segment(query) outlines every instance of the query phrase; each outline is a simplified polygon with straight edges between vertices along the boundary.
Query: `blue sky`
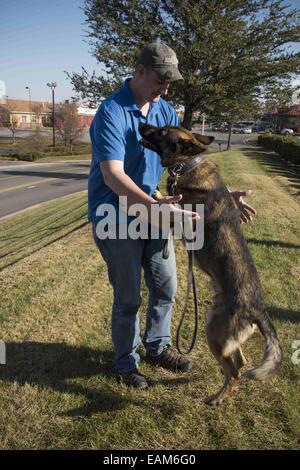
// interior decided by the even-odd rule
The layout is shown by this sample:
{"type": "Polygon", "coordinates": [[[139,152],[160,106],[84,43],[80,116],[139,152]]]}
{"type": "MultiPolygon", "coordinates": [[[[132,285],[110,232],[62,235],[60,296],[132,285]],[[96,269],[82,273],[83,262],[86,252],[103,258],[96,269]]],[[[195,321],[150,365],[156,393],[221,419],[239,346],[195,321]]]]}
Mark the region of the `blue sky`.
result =
{"type": "Polygon", "coordinates": [[[51,101],[51,90],[46,86],[47,82],[57,81],[55,96],[59,102],[75,94],[63,70],[81,72],[81,64],[91,73],[94,69],[100,72],[100,67],[89,52],[90,46],[84,42],[84,30],[88,29],[83,24],[85,19],[84,12],[78,7],[83,6],[83,0],[3,0],[0,7],[0,80],[4,80],[6,87],[6,93],[10,99],[28,99],[28,92],[25,87],[30,86],[32,100],[40,100],[51,101]]]}
{"type": "MultiPolygon", "coordinates": [[[[87,27],[84,23],[85,17],[83,12],[79,7],[84,5],[82,0],[2,0],[0,7],[0,80],[4,81],[6,86],[6,95],[12,99],[28,99],[28,92],[25,87],[30,86],[32,100],[51,101],[51,90],[46,86],[47,82],[57,81],[57,86],[55,93],[56,101],[62,101],[69,98],[75,94],[64,72],[80,72],[82,64],[90,73],[95,69],[100,75],[101,67],[89,53],[90,47],[86,42],[85,33],[87,27]]],[[[294,7],[299,6],[299,0],[286,1],[294,7]]],[[[299,43],[292,46],[294,50],[299,50],[299,43]]]]}

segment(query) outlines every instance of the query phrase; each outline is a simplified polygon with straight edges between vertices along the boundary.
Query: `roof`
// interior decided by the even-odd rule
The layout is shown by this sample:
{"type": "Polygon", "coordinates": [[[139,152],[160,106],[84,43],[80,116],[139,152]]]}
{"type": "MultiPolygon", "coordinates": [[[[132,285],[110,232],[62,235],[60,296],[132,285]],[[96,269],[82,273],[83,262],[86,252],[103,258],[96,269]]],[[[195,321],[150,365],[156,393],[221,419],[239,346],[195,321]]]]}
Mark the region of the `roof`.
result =
{"type": "Polygon", "coordinates": [[[89,108],[85,106],[80,106],[77,108],[78,114],[79,115],[83,115],[94,116],[96,113],[98,108],[89,108]]]}
{"type": "MultiPolygon", "coordinates": [[[[10,111],[22,113],[29,113],[30,109],[29,100],[22,100],[6,99],[4,106],[6,106],[10,111]]],[[[41,112],[48,113],[52,111],[52,103],[46,102],[35,101],[31,101],[31,111],[33,112],[35,106],[41,106],[41,112]]]]}

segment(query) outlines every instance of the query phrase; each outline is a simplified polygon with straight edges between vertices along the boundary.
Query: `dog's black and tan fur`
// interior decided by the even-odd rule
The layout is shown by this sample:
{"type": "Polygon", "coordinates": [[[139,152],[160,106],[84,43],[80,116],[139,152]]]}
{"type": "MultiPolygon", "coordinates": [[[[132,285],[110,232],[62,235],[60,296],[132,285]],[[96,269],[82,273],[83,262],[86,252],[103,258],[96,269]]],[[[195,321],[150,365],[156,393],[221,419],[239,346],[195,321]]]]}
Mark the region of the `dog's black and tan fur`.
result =
{"type": "MultiPolygon", "coordinates": [[[[176,186],[176,194],[182,194],[181,205],[192,204],[195,211],[195,204],[204,204],[204,245],[201,250],[195,251],[194,256],[199,267],[210,276],[215,294],[213,307],[207,319],[206,336],[211,351],[221,366],[225,377],[225,384],[217,394],[206,399],[207,404],[218,405],[236,385],[241,376],[240,370],[246,363],[240,346],[250,337],[257,325],[263,335],[265,343],[263,361],[257,368],[244,372],[243,377],[258,380],[270,379],[277,372],[282,360],[282,352],[275,329],[268,316],[258,275],[240,225],[239,213],[216,165],[206,158],[202,163],[180,176],[176,186]]],[[[206,150],[206,146],[213,142],[213,137],[195,134],[185,129],[172,126],[159,128],[145,124],[140,124],[139,130],[142,137],[142,145],[155,151],[160,155],[163,166],[169,168],[192,159],[198,154],[206,150]]],[[[168,191],[173,182],[170,176],[168,182],[168,191]]]]}

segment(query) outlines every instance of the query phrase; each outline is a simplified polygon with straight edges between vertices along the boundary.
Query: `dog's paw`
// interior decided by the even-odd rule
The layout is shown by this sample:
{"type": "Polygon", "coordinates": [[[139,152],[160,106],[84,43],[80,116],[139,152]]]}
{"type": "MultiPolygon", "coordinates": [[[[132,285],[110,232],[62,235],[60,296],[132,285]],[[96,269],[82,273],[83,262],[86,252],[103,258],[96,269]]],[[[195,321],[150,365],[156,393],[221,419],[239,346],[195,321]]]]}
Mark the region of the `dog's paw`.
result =
{"type": "Polygon", "coordinates": [[[158,201],[164,198],[164,197],[160,192],[159,190],[155,190],[153,194],[152,195],[153,199],[157,200],[158,201]]]}
{"type": "Polygon", "coordinates": [[[218,396],[220,395],[214,395],[210,397],[207,397],[204,401],[205,404],[209,406],[216,407],[214,406],[219,406],[223,401],[223,399],[218,396]]]}

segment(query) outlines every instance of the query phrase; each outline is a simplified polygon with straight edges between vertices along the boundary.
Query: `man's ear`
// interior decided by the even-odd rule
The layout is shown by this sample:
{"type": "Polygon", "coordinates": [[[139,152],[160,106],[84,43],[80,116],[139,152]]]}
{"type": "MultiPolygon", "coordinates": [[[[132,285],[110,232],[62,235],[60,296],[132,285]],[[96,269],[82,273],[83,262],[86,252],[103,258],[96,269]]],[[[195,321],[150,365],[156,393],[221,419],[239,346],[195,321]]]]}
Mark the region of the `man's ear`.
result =
{"type": "Polygon", "coordinates": [[[137,74],[138,75],[141,77],[142,77],[145,71],[145,66],[142,64],[138,64],[136,68],[136,71],[135,71],[137,74]]]}
{"type": "Polygon", "coordinates": [[[212,136],[207,136],[195,133],[192,133],[193,135],[197,140],[205,145],[209,145],[214,139],[214,137],[212,136]]]}

